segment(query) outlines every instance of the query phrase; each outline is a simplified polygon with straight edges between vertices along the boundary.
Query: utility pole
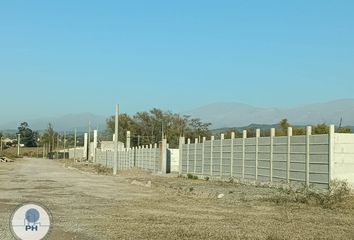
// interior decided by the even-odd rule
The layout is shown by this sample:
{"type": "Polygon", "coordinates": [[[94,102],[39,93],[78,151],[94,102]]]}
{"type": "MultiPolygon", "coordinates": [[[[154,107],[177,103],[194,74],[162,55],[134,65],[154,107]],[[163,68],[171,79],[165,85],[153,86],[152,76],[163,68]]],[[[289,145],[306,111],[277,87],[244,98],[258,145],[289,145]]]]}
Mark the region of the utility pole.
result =
{"type": "Polygon", "coordinates": [[[1,148],[1,155],[3,151],[3,137],[1,135],[1,141],[0,139],[1,144],[0,142],[1,148]]]}
{"type": "Polygon", "coordinates": [[[60,137],[59,139],[59,135],[58,133],[57,140],[57,144],[56,149],[57,159],[59,159],[59,152],[58,154],[59,147],[59,143],[60,137]]]}
{"type": "Polygon", "coordinates": [[[164,133],[163,122],[161,122],[161,131],[162,135],[161,133],[162,137],[161,135],[161,142],[164,138],[164,133]]]}
{"type": "Polygon", "coordinates": [[[117,174],[118,158],[118,130],[119,124],[118,126],[119,114],[119,104],[116,105],[115,123],[115,131],[114,148],[114,153],[113,174],[115,175],[117,174]]]}
{"type": "Polygon", "coordinates": [[[88,161],[90,161],[90,156],[91,158],[90,154],[91,156],[90,152],[90,149],[91,145],[90,147],[91,143],[91,121],[89,121],[88,134],[88,161]]]}
{"type": "Polygon", "coordinates": [[[75,127],[74,138],[74,163],[76,160],[76,153],[77,139],[77,130],[75,127]]]}
{"type": "Polygon", "coordinates": [[[63,146],[64,154],[63,152],[64,156],[63,157],[65,160],[66,156],[65,158],[66,148],[66,133],[64,130],[64,134],[63,139],[64,137],[63,142],[63,146]]]}
{"type": "Polygon", "coordinates": [[[20,155],[20,134],[17,134],[18,138],[18,142],[17,147],[18,147],[17,152],[17,157],[21,156],[20,155]]]}
{"type": "Polygon", "coordinates": [[[45,158],[45,154],[46,144],[44,144],[43,147],[43,153],[42,158],[44,159],[45,158]]]}
{"type": "Polygon", "coordinates": [[[54,152],[55,146],[55,136],[53,133],[52,140],[52,144],[51,149],[52,147],[52,152],[54,152]]]}

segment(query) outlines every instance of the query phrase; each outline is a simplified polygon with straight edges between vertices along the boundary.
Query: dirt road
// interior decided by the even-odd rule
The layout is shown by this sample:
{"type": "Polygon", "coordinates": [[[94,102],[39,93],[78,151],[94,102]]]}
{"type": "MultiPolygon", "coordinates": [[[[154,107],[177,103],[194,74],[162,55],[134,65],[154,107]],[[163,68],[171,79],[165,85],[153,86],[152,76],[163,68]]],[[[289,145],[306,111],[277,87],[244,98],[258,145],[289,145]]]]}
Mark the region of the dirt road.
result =
{"type": "Polygon", "coordinates": [[[18,204],[25,202],[39,202],[48,207],[53,215],[54,225],[49,239],[184,239],[339,239],[354,239],[354,221],[353,210],[336,211],[302,205],[280,206],[270,202],[262,201],[263,197],[274,193],[274,189],[264,188],[259,188],[199,180],[191,180],[172,177],[151,176],[147,174],[126,172],[116,176],[99,175],[80,171],[76,169],[64,167],[62,163],[49,160],[26,158],[10,163],[4,163],[0,165],[0,240],[13,239],[8,228],[10,214],[18,204]],[[143,183],[152,182],[151,188],[130,183],[134,180],[143,183]],[[221,193],[226,196],[221,199],[215,197],[221,193]]]}

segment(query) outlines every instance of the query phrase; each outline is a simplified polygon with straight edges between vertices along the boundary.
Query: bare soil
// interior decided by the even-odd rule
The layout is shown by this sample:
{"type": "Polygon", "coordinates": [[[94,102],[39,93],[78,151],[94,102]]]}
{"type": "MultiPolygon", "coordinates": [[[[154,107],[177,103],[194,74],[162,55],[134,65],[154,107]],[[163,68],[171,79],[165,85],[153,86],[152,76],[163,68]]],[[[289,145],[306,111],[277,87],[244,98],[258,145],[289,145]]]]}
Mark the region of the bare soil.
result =
{"type": "Polygon", "coordinates": [[[277,204],[266,200],[269,196],[273,196],[277,190],[273,188],[250,186],[234,183],[179,178],[175,175],[165,176],[153,175],[136,170],[120,172],[117,176],[112,176],[109,171],[93,166],[87,166],[69,161],[56,161],[44,159],[24,158],[11,163],[0,163],[0,240],[13,239],[9,230],[9,218],[16,206],[25,202],[38,202],[50,209],[54,222],[52,232],[48,239],[156,239],[354,239],[354,210],[350,203],[347,207],[335,209],[324,209],[320,207],[303,204],[277,204]],[[225,194],[218,200],[218,194],[225,194]]]}

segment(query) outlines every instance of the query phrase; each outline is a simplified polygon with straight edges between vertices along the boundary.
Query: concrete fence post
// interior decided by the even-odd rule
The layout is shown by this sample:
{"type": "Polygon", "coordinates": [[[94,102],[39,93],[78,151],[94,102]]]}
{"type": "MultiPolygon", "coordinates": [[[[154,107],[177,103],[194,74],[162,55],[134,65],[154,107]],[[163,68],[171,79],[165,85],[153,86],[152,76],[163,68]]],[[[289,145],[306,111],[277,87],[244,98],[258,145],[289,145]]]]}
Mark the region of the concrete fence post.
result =
{"type": "Polygon", "coordinates": [[[130,131],[127,131],[126,134],[126,149],[129,149],[130,147],[131,140],[131,136],[130,131]]]}
{"type": "Polygon", "coordinates": [[[156,167],[157,155],[156,157],[158,149],[157,144],[156,142],[154,145],[154,172],[157,172],[156,167]]]}
{"type": "Polygon", "coordinates": [[[183,158],[182,160],[183,153],[183,145],[185,144],[184,140],[185,141],[184,137],[180,137],[179,140],[179,175],[183,174],[182,173],[183,158]]]}
{"type": "MultiPolygon", "coordinates": [[[[142,169],[146,169],[146,161],[147,163],[146,159],[147,161],[146,157],[147,157],[145,153],[146,153],[146,146],[144,145],[142,145],[142,156],[141,161],[142,165],[142,169]]],[[[161,143],[161,150],[163,147],[163,143],[161,143]]],[[[161,161],[161,166],[162,164],[163,159],[162,161],[163,156],[161,155],[162,156],[161,161]]]]}
{"type": "Polygon", "coordinates": [[[134,166],[134,154],[135,156],[134,152],[135,154],[134,148],[130,148],[130,156],[129,154],[130,161],[129,159],[130,163],[130,168],[133,168],[134,166]]]}
{"type": "Polygon", "coordinates": [[[247,137],[247,130],[243,130],[242,147],[242,179],[246,178],[245,177],[245,140],[247,137]]]}
{"type": "Polygon", "coordinates": [[[220,139],[220,178],[224,177],[223,176],[223,146],[224,134],[221,134],[220,139]]]}
{"type": "Polygon", "coordinates": [[[124,158],[125,162],[124,160],[124,166],[123,166],[126,171],[128,168],[129,163],[128,162],[128,150],[127,148],[124,152],[124,158]]]}
{"type": "Polygon", "coordinates": [[[106,155],[105,160],[105,165],[107,168],[108,162],[108,150],[105,151],[105,157],[106,155]]]}
{"type": "Polygon", "coordinates": [[[235,132],[231,132],[231,141],[230,141],[231,143],[230,150],[231,148],[230,153],[230,176],[233,177],[233,173],[234,161],[234,146],[235,132]]]}
{"type": "Polygon", "coordinates": [[[198,138],[195,138],[194,149],[194,168],[193,173],[196,174],[196,170],[197,158],[197,152],[198,138]]]}
{"type": "Polygon", "coordinates": [[[189,171],[189,164],[190,158],[189,160],[190,156],[189,158],[190,154],[190,138],[188,138],[187,141],[187,157],[186,155],[187,159],[187,170],[186,172],[188,175],[189,171]]]}
{"type": "MultiPolygon", "coordinates": [[[[144,170],[148,170],[149,166],[149,156],[148,151],[149,145],[142,145],[142,159],[141,157],[142,165],[142,169],[144,170]]],[[[162,147],[162,142],[161,145],[162,147]]],[[[162,164],[162,159],[161,162],[162,164]]]]}
{"type": "Polygon", "coordinates": [[[138,146],[137,146],[135,147],[134,148],[134,167],[138,167],[138,146]]]}
{"type": "Polygon", "coordinates": [[[143,146],[140,146],[139,149],[139,166],[142,170],[143,168],[143,150],[144,152],[143,146]]]}
{"type": "MultiPolygon", "coordinates": [[[[141,157],[142,169],[144,169],[145,171],[146,167],[146,160],[145,151],[145,147],[146,146],[142,145],[142,153],[141,157]]],[[[161,150],[163,147],[163,143],[161,143],[161,150]]],[[[162,161],[164,160],[161,160],[161,164],[162,166],[162,161]]]]}
{"type": "Polygon", "coordinates": [[[137,146],[136,151],[136,167],[139,168],[140,168],[140,146],[137,146]]]}
{"type": "MultiPolygon", "coordinates": [[[[142,145],[141,148],[140,160],[141,164],[141,169],[145,170],[146,168],[146,166],[148,161],[147,157],[149,156],[146,156],[146,145],[142,145]]],[[[161,150],[162,148],[162,144],[164,143],[161,143],[161,150]]],[[[162,164],[162,160],[160,158],[160,160],[162,164]]]]}
{"type": "Polygon", "coordinates": [[[335,126],[331,124],[329,127],[329,131],[328,138],[329,136],[328,147],[328,155],[329,153],[328,160],[328,181],[328,188],[330,184],[334,175],[334,155],[335,137],[335,126]]]}
{"type": "Polygon", "coordinates": [[[271,128],[270,133],[270,174],[269,172],[270,176],[270,182],[273,182],[273,168],[274,152],[274,142],[275,132],[275,128],[271,128]]]}
{"type": "Polygon", "coordinates": [[[135,167],[135,163],[136,153],[136,147],[134,147],[132,148],[131,157],[132,157],[131,162],[132,165],[131,166],[132,168],[135,167]]]}
{"type": "Polygon", "coordinates": [[[167,139],[163,139],[162,142],[162,151],[161,155],[162,153],[161,160],[162,158],[161,171],[164,174],[168,173],[167,172],[167,139]]]}
{"type": "Polygon", "coordinates": [[[210,157],[211,155],[210,162],[210,176],[213,176],[213,146],[214,142],[213,144],[215,138],[213,137],[215,136],[211,136],[211,141],[210,146],[211,144],[211,148],[210,157]]]}
{"type": "Polygon", "coordinates": [[[292,127],[288,127],[287,136],[287,176],[286,174],[287,178],[287,182],[290,183],[290,177],[291,161],[291,137],[293,134],[292,127]]]}
{"type": "Polygon", "coordinates": [[[255,179],[257,182],[258,178],[258,170],[259,160],[258,162],[259,158],[259,143],[260,133],[260,129],[256,129],[256,139],[255,137],[256,145],[255,150],[256,154],[256,158],[255,165],[256,165],[255,170],[255,179]]]}
{"type": "Polygon", "coordinates": [[[202,144],[202,168],[201,172],[202,170],[202,175],[204,175],[204,171],[205,159],[205,145],[206,137],[203,137],[202,140],[203,141],[202,144]]]}
{"type": "Polygon", "coordinates": [[[140,164],[139,160],[140,162],[140,151],[139,150],[140,146],[137,146],[136,149],[135,161],[135,165],[138,169],[140,167],[139,164],[140,164]]]}
{"type": "Polygon", "coordinates": [[[144,161],[143,163],[144,159],[144,147],[145,146],[141,145],[139,151],[139,164],[141,169],[144,169],[144,161]]]}
{"type": "Polygon", "coordinates": [[[115,120],[115,127],[114,148],[114,152],[113,169],[113,174],[115,175],[117,174],[118,162],[118,142],[119,134],[118,136],[119,118],[119,106],[117,103],[116,107],[115,120]]]}
{"type": "Polygon", "coordinates": [[[148,145],[145,145],[144,150],[144,161],[143,159],[144,163],[144,169],[148,170],[149,166],[149,162],[148,149],[148,145]]]}
{"type": "Polygon", "coordinates": [[[309,179],[310,173],[310,168],[309,170],[310,163],[309,165],[310,159],[310,137],[312,133],[312,128],[311,126],[307,126],[306,129],[306,159],[305,170],[306,174],[305,176],[306,182],[306,186],[309,186],[310,184],[310,177],[309,179]]]}
{"type": "Polygon", "coordinates": [[[144,146],[142,146],[144,145],[140,146],[140,168],[143,169],[144,169],[144,146]]]}
{"type": "Polygon", "coordinates": [[[149,170],[152,171],[153,171],[153,165],[152,167],[153,163],[153,159],[152,156],[153,146],[154,145],[150,144],[149,149],[149,157],[150,161],[148,162],[150,162],[149,166],[149,170]]]}
{"type": "MultiPolygon", "coordinates": [[[[141,145],[140,150],[140,168],[143,169],[144,169],[144,152],[145,151],[144,147],[145,149],[144,145],[141,145]]],[[[162,146],[162,143],[161,144],[162,146]]]]}
{"type": "Polygon", "coordinates": [[[87,154],[88,148],[88,133],[84,133],[84,148],[83,155],[85,156],[83,156],[87,161],[88,157],[88,152],[87,154]]]}
{"type": "Polygon", "coordinates": [[[98,131],[96,130],[94,130],[94,135],[93,150],[93,162],[96,163],[96,157],[97,145],[98,145],[97,141],[98,135],[98,131]]]}

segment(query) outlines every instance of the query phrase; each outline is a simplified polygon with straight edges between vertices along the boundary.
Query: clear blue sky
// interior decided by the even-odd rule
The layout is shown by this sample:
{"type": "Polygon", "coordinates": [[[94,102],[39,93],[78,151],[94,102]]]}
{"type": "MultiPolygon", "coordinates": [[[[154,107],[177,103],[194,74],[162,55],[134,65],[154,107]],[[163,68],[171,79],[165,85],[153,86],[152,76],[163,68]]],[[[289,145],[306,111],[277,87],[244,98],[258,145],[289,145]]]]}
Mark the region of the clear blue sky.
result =
{"type": "Polygon", "coordinates": [[[287,107],[353,97],[354,89],[354,0],[328,1],[322,0],[280,1],[229,1],[187,0],[169,1],[163,0],[117,1],[22,1],[0,1],[0,55],[1,121],[62,115],[68,113],[89,112],[106,115],[114,113],[114,105],[119,102],[123,112],[133,113],[156,107],[177,112],[188,110],[211,103],[232,101],[267,107],[287,107]]]}

